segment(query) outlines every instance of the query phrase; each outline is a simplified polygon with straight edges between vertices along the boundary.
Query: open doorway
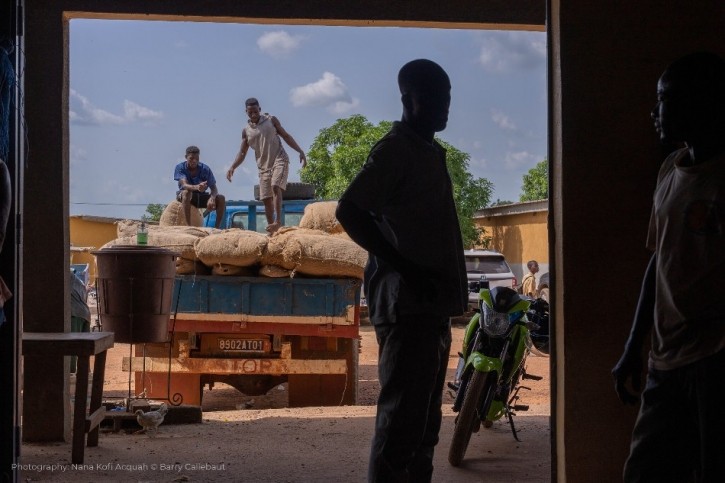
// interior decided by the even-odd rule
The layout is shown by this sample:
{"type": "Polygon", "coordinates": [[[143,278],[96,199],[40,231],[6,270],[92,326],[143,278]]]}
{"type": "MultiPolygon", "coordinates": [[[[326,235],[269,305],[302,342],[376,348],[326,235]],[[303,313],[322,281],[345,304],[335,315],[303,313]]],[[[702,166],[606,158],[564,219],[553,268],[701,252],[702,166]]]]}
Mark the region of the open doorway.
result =
{"type": "MultiPolygon", "coordinates": [[[[157,111],[152,107],[136,102],[133,104],[125,104],[123,111],[116,111],[118,112],[122,112],[124,116],[127,112],[130,113],[130,118],[135,119],[139,119],[144,116],[148,116],[152,118],[157,111]],[[151,112],[148,111],[143,108],[148,108],[151,112]],[[125,108],[128,107],[128,110],[125,108]]],[[[507,123],[507,117],[505,112],[495,112],[491,111],[490,113],[493,123],[500,122],[499,126],[503,128],[511,128],[512,126],[507,123]],[[498,121],[493,119],[494,115],[498,118],[498,121]]],[[[82,94],[79,95],[85,98],[80,101],[86,106],[92,107],[95,101],[91,98],[82,94]]],[[[318,80],[323,80],[325,76],[317,78],[313,77],[308,83],[302,84],[298,87],[306,86],[314,83],[318,80]]],[[[161,161],[155,159],[150,160],[146,160],[145,163],[157,163],[162,164],[166,162],[165,160],[161,161]]],[[[455,144],[456,140],[447,138],[448,133],[444,133],[441,137],[455,144]]],[[[397,106],[398,102],[396,96],[393,96],[391,104],[397,106]]],[[[542,102],[545,95],[545,88],[542,82],[542,88],[541,92],[542,96],[542,102]]],[[[392,119],[396,119],[399,115],[397,108],[392,116],[392,119]]],[[[75,146],[71,146],[71,162],[73,162],[73,150],[78,148],[75,146]]],[[[232,123],[238,131],[239,122],[234,122],[232,123]]],[[[446,64],[446,62],[439,60],[439,62],[447,68],[450,69],[446,64]]],[[[545,125],[545,113],[542,117],[542,125],[545,125]]],[[[159,181],[162,177],[160,176],[156,178],[159,184],[163,183],[163,181],[159,181]]],[[[297,124],[295,122],[285,123],[290,126],[297,124]]],[[[183,147],[187,143],[184,141],[179,144],[183,147]]],[[[104,116],[106,114],[96,111],[97,114],[104,116]]],[[[71,63],[71,77],[73,74],[73,67],[71,63]]],[[[108,113],[114,114],[111,110],[104,110],[108,113]]],[[[71,165],[71,172],[75,169],[73,165],[71,165]]],[[[71,174],[71,183],[73,183],[73,174],[71,174]]],[[[73,194],[71,194],[71,203],[73,203],[73,194]]],[[[71,143],[74,143],[73,137],[71,137],[71,143]]],[[[193,93],[190,96],[199,95],[193,93]]],[[[305,122],[299,122],[300,126],[305,122]]],[[[434,56],[426,55],[427,56],[435,58],[434,56]]],[[[124,121],[123,121],[118,124],[122,125],[124,121]]],[[[71,82],[71,88],[73,88],[73,84],[71,82]]],[[[238,138],[238,134],[233,137],[238,138]]],[[[132,103],[135,101],[129,99],[132,103]]],[[[293,127],[289,128],[294,131],[293,127]]],[[[144,206],[142,202],[140,206],[144,206]]],[[[454,53],[450,55],[456,55],[454,53]]],[[[234,146],[233,142],[231,146],[234,146]]],[[[110,187],[112,190],[113,186],[110,187]]],[[[451,72],[452,76],[453,72],[451,72]]],[[[72,28],[71,33],[72,35],[72,28]]],[[[455,100],[455,93],[454,98],[455,100]]]]}

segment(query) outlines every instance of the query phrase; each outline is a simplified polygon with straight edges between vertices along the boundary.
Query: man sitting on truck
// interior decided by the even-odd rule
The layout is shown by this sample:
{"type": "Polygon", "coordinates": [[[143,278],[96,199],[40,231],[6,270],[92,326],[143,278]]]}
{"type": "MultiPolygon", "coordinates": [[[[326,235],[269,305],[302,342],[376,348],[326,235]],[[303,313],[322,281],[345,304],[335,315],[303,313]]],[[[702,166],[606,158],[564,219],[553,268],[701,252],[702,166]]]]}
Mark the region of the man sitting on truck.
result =
{"type": "Polygon", "coordinates": [[[225,208],[225,197],[218,193],[215,177],[210,167],[200,162],[200,149],[196,146],[190,146],[186,148],[185,161],[176,165],[174,174],[174,178],[178,183],[177,200],[182,202],[187,225],[191,225],[191,206],[198,208],[205,207],[206,211],[216,211],[216,228],[219,228],[224,218],[225,208]]]}

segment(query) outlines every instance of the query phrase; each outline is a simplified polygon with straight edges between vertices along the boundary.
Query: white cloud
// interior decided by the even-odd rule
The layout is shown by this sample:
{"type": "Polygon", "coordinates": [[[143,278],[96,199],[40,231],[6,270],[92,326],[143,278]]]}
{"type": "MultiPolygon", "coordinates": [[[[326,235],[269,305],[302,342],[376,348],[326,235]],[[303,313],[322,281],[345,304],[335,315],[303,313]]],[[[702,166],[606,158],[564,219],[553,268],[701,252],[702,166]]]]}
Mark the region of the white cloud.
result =
{"type": "Polygon", "coordinates": [[[493,32],[483,36],[480,41],[481,47],[478,61],[488,72],[508,72],[514,70],[525,70],[535,68],[545,62],[546,56],[546,38],[544,33],[536,32],[493,32]]]}
{"type": "Polygon", "coordinates": [[[163,113],[159,111],[155,111],[131,101],[125,99],[124,104],[124,113],[127,121],[132,122],[136,120],[150,122],[157,121],[163,118],[163,113]]]}
{"type": "Polygon", "coordinates": [[[334,74],[329,72],[324,72],[321,78],[315,82],[303,86],[295,87],[290,90],[290,99],[293,105],[297,107],[326,107],[332,112],[336,114],[342,114],[351,110],[359,105],[359,100],[352,97],[348,91],[347,87],[341,79],[334,74]]]}
{"type": "Polygon", "coordinates": [[[300,47],[301,43],[304,39],[304,36],[293,36],[284,31],[276,31],[272,32],[267,32],[257,39],[257,45],[261,51],[276,58],[283,58],[287,57],[300,47]]]}
{"type": "Polygon", "coordinates": [[[348,102],[346,101],[338,101],[329,106],[328,110],[334,114],[341,115],[351,111],[359,106],[359,100],[355,98],[348,102]]]}
{"type": "Polygon", "coordinates": [[[76,92],[75,90],[71,89],[70,96],[69,117],[71,122],[79,124],[97,125],[108,124],[124,124],[124,119],[120,116],[118,116],[102,109],[96,107],[85,97],[76,92]]]}
{"type": "Polygon", "coordinates": [[[505,156],[504,161],[505,167],[509,170],[518,170],[527,166],[535,164],[538,158],[534,155],[526,151],[521,151],[517,152],[507,152],[505,156]]]}
{"type": "Polygon", "coordinates": [[[515,124],[504,112],[497,109],[491,109],[491,117],[495,124],[496,124],[502,129],[511,131],[515,131],[517,128],[515,124]]]}
{"type": "Polygon", "coordinates": [[[163,118],[163,112],[150,109],[128,100],[124,100],[124,115],[120,116],[94,106],[90,100],[71,88],[70,95],[69,117],[70,123],[88,125],[116,125],[127,124],[139,121],[148,123],[158,121],[163,118]]]}

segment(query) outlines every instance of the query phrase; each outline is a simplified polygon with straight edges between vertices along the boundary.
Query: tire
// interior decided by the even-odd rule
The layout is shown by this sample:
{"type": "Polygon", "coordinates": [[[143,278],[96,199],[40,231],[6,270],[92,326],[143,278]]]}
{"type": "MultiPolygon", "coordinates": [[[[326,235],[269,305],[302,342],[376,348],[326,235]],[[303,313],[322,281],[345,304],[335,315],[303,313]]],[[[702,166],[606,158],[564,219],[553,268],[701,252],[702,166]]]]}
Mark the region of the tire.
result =
{"type": "MultiPolygon", "coordinates": [[[[289,182],[282,198],[286,200],[303,200],[314,199],[315,193],[315,189],[314,185],[308,183],[294,182],[289,182]]],[[[254,187],[254,199],[259,201],[259,186],[257,183],[254,187]]]]}
{"type": "MultiPolygon", "coordinates": [[[[448,457],[449,462],[452,466],[456,467],[460,465],[465,455],[478,415],[479,402],[483,399],[487,401],[489,392],[494,390],[494,379],[490,373],[485,373],[474,371],[470,381],[465,389],[466,391],[461,409],[457,418],[448,457]]],[[[482,409],[487,412],[487,407],[482,409]]]]}

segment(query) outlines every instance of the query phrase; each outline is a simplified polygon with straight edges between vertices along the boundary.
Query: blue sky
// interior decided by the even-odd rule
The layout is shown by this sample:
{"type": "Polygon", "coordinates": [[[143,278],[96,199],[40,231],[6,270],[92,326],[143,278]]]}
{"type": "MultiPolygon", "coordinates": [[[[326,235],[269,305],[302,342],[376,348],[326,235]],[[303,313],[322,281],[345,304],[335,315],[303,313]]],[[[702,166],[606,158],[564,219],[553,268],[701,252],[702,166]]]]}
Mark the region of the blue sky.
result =
{"type": "MultiPolygon", "coordinates": [[[[173,167],[183,160],[185,146],[193,144],[201,148],[201,161],[209,165],[216,175],[220,191],[229,199],[251,199],[258,175],[251,151],[230,184],[224,177],[239,148],[242,124],[246,122],[243,101],[248,97],[257,97],[264,112],[273,113],[306,152],[319,132],[341,118],[360,113],[372,122],[399,120],[402,111],[396,81],[398,69],[409,60],[426,57],[440,64],[451,77],[452,97],[448,127],[437,136],[472,156],[469,169],[474,176],[487,178],[494,183],[493,199],[519,200],[523,174],[546,157],[546,50],[544,33],[378,27],[341,27],[90,20],[70,21],[70,150],[71,214],[140,218],[147,203],[168,203],[174,196],[173,167]]],[[[299,181],[299,159],[289,147],[291,158],[290,181],[299,181]]]]}

